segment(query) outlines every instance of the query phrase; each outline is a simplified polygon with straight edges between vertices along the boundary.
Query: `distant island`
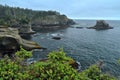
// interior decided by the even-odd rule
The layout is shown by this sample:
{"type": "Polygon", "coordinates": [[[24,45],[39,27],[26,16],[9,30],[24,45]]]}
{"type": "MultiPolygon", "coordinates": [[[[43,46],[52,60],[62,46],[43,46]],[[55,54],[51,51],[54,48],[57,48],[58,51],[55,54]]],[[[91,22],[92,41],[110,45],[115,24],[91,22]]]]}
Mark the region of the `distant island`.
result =
{"type": "Polygon", "coordinates": [[[40,29],[43,28],[60,28],[65,27],[67,26],[76,23],[71,19],[70,19],[65,15],[55,11],[37,11],[29,9],[25,9],[17,7],[10,7],[6,5],[4,6],[0,5],[0,25],[8,26],[11,27],[20,28],[20,27],[24,28],[24,26],[29,26],[29,27],[34,29],[35,31],[40,29]]]}
{"type": "Polygon", "coordinates": [[[101,30],[109,29],[113,29],[113,27],[109,26],[110,25],[103,20],[97,20],[95,26],[91,27],[88,27],[88,29],[92,29],[101,30]]]}

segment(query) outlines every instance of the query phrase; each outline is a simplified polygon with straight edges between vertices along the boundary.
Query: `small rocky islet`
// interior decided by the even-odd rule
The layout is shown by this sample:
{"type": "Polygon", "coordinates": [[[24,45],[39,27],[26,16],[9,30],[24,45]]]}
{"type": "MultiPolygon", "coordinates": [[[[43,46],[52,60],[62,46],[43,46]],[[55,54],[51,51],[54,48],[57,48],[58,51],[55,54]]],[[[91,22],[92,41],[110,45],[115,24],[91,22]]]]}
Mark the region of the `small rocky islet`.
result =
{"type": "Polygon", "coordinates": [[[95,26],[91,27],[87,27],[87,29],[93,29],[100,30],[113,29],[113,27],[112,27],[107,23],[103,20],[97,20],[95,26]]]}

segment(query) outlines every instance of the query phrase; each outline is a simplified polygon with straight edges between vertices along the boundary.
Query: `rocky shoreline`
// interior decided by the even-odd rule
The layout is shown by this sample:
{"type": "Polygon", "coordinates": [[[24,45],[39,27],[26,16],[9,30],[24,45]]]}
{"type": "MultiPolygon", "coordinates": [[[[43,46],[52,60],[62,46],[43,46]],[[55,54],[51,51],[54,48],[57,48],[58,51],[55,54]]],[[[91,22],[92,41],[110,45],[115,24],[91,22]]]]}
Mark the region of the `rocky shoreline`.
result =
{"type": "Polygon", "coordinates": [[[40,47],[36,42],[26,40],[22,38],[21,37],[19,34],[19,33],[18,29],[14,28],[6,27],[1,26],[0,29],[0,53],[4,55],[5,54],[10,54],[14,53],[21,48],[20,47],[21,45],[24,49],[29,50],[38,49],[42,49],[41,45],[40,47]]]}

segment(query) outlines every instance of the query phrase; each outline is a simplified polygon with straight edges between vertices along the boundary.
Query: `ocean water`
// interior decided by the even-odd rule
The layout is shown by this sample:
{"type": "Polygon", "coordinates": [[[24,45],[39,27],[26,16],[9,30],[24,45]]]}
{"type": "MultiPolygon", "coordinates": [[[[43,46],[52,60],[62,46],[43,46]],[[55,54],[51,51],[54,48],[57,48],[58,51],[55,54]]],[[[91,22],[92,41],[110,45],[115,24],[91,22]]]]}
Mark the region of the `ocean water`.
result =
{"type": "Polygon", "coordinates": [[[35,50],[33,55],[33,59],[39,60],[40,59],[46,58],[48,53],[54,50],[58,50],[59,48],[63,48],[67,55],[73,58],[81,63],[81,69],[83,69],[83,70],[89,67],[90,65],[98,63],[99,61],[103,61],[104,63],[102,69],[102,71],[116,76],[120,76],[120,64],[119,66],[118,61],[120,58],[120,21],[115,21],[109,20],[111,21],[105,21],[108,22],[110,26],[114,27],[114,29],[104,30],[100,30],[88,29],[85,27],[90,27],[95,25],[96,21],[94,20],[75,20],[75,21],[77,24],[64,29],[53,31],[42,31],[31,36],[33,37],[30,39],[36,42],[41,46],[47,48],[47,50],[35,50]],[[52,39],[52,36],[58,34],[60,34],[61,38],[61,40],[56,40],[52,39]],[[75,27],[77,27],[84,27],[81,29],[75,27]]]}

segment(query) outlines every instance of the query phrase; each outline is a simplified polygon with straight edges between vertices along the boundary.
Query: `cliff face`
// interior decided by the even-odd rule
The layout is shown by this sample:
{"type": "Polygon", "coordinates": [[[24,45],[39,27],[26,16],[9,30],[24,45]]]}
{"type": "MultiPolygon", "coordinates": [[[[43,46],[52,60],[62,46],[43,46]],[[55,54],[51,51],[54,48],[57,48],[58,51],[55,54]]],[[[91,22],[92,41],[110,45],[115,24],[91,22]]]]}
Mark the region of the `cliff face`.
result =
{"type": "Polygon", "coordinates": [[[47,16],[43,17],[45,18],[40,18],[36,19],[33,21],[32,22],[32,29],[36,31],[36,30],[43,29],[55,29],[68,27],[68,26],[76,23],[72,20],[68,18],[66,17],[68,16],[62,15],[49,15],[47,16]]]}
{"type": "Polygon", "coordinates": [[[48,26],[46,25],[68,25],[73,24],[73,21],[67,18],[67,16],[63,15],[47,15],[49,16],[45,16],[44,19],[42,18],[35,19],[33,22],[33,24],[38,25],[44,26],[44,25],[48,26]]]}

